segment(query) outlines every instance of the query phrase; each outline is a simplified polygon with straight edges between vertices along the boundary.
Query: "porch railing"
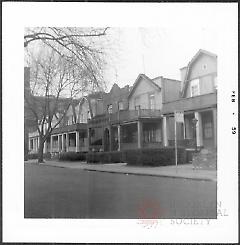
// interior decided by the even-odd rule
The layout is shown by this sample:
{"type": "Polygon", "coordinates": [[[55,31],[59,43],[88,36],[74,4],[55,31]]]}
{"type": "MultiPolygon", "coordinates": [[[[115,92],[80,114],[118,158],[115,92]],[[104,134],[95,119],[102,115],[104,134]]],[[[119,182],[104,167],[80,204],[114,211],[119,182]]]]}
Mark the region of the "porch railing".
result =
{"type": "Polygon", "coordinates": [[[99,115],[92,119],[88,121],[89,125],[95,125],[100,123],[109,122],[115,123],[118,122],[131,121],[136,120],[140,118],[157,118],[161,117],[161,110],[143,109],[139,109],[141,110],[124,110],[117,112],[113,114],[107,114],[99,115]]]}

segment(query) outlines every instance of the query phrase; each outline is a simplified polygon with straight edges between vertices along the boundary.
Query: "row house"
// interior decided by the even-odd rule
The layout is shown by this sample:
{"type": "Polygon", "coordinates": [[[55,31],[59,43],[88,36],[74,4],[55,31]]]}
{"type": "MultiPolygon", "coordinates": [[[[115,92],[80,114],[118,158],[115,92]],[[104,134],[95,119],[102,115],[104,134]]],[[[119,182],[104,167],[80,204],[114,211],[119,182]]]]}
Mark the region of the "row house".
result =
{"type": "MultiPolygon", "coordinates": [[[[204,50],[199,50],[186,67],[180,68],[181,76],[181,80],[176,80],[167,78],[160,76],[152,79],[144,74],[140,74],[132,86],[126,86],[121,88],[116,84],[113,85],[109,93],[101,92],[97,92],[83,97],[79,100],[74,102],[68,109],[64,120],[52,131],[51,135],[45,144],[44,151],[54,153],[73,151],[76,152],[99,151],[118,151],[127,149],[146,148],[156,148],[174,145],[174,111],[184,111],[184,124],[177,124],[177,133],[178,143],[186,147],[211,148],[216,148],[217,142],[217,55],[204,50]]],[[[38,138],[36,130],[29,134],[29,147],[30,153],[37,152],[38,146],[38,138]]],[[[58,120],[58,114],[54,120],[58,120]]]]}
{"type": "MultiPolygon", "coordinates": [[[[74,100],[68,107],[65,114],[62,110],[62,113],[59,112],[54,115],[52,122],[52,126],[56,125],[60,117],[64,117],[63,118],[60,123],[52,130],[51,134],[44,143],[44,147],[43,152],[46,153],[50,152],[53,155],[57,154],[61,152],[87,152],[89,147],[87,129],[87,124],[88,120],[96,115],[96,107],[99,107],[97,101],[101,100],[103,92],[98,92],[82,98],[79,100],[74,100]]],[[[38,132],[36,126],[31,128],[31,130],[28,135],[29,143],[28,149],[30,154],[37,153],[39,145],[39,139],[38,132]]],[[[47,128],[47,124],[45,124],[44,127],[45,133],[47,128]]],[[[69,101],[64,101],[67,103],[69,101]]]]}
{"type": "Polygon", "coordinates": [[[180,69],[182,78],[182,85],[181,96],[176,100],[170,101],[163,104],[163,118],[165,137],[165,146],[174,144],[174,111],[180,111],[184,112],[184,124],[177,124],[177,137],[180,145],[188,147],[206,148],[212,150],[216,149],[217,143],[217,55],[204,50],[199,50],[195,56],[190,61],[187,66],[180,69]]]}
{"type": "MultiPolygon", "coordinates": [[[[78,122],[78,102],[74,101],[69,106],[63,118],[57,126],[52,130],[51,134],[44,143],[44,147],[43,152],[46,153],[50,152],[54,155],[60,152],[67,152],[71,151],[78,152],[84,151],[84,152],[88,151],[87,127],[87,123],[78,122]]],[[[35,126],[29,134],[29,153],[38,153],[39,141],[38,132],[35,126]]],[[[52,125],[56,125],[59,121],[59,117],[63,117],[61,113],[56,113],[52,120],[52,125]]],[[[44,126],[44,130],[46,133],[47,126],[47,122],[44,126]]]]}
{"type": "Polygon", "coordinates": [[[179,97],[181,85],[181,81],[159,77],[151,79],[144,74],[140,74],[136,80],[132,87],[128,87],[120,88],[115,84],[109,93],[105,96],[103,106],[104,109],[103,114],[100,113],[88,121],[88,128],[90,145],[89,146],[92,151],[118,151],[126,149],[145,148],[155,148],[163,145],[162,110],[163,102],[176,99],[179,97]]]}

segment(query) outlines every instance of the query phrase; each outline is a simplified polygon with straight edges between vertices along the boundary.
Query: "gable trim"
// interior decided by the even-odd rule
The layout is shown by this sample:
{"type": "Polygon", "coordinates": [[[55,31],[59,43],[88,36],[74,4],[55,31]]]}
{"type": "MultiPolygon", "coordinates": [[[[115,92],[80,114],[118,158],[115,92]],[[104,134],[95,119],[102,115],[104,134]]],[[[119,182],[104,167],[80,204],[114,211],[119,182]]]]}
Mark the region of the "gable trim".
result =
{"type": "Polygon", "coordinates": [[[161,90],[161,88],[148,77],[144,74],[139,74],[132,87],[130,92],[128,96],[128,100],[131,97],[139,83],[141,78],[143,79],[156,89],[159,90],[161,90]]]}
{"type": "Polygon", "coordinates": [[[181,95],[181,97],[185,97],[186,93],[189,83],[189,78],[188,80],[189,73],[191,69],[191,67],[196,60],[200,57],[200,55],[204,54],[214,58],[217,58],[217,55],[208,51],[201,49],[193,56],[193,57],[189,63],[188,62],[187,69],[183,83],[183,89],[181,95]]]}

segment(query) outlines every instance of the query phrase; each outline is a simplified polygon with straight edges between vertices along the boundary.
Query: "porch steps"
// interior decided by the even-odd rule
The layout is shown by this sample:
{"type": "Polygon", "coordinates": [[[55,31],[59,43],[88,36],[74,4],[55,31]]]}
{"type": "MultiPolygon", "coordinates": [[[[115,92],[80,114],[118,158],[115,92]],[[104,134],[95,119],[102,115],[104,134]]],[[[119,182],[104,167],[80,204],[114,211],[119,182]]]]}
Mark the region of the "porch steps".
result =
{"type": "Polygon", "coordinates": [[[202,149],[200,152],[196,153],[193,154],[192,163],[194,168],[205,169],[211,169],[216,170],[217,168],[217,154],[216,150],[208,149],[202,149]]]}

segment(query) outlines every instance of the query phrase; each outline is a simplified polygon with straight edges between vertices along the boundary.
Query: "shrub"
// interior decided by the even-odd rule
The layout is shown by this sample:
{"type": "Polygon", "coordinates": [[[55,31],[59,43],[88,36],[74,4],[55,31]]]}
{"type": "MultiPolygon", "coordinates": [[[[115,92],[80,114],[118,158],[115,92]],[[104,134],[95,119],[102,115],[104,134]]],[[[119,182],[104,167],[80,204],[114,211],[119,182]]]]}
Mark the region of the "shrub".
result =
{"type": "Polygon", "coordinates": [[[117,163],[122,162],[122,152],[118,151],[114,151],[116,152],[90,152],[87,154],[87,158],[86,158],[88,163],[117,163]]]}
{"type": "MultiPolygon", "coordinates": [[[[38,153],[30,153],[32,154],[28,154],[27,159],[38,159],[38,153]]],[[[49,153],[44,153],[43,156],[44,159],[51,159],[51,153],[47,152],[49,153]]]]}
{"type": "Polygon", "coordinates": [[[32,154],[28,154],[28,159],[38,159],[38,153],[30,153],[32,154]]]}
{"type": "MultiPolygon", "coordinates": [[[[135,149],[122,151],[108,152],[89,152],[87,155],[87,163],[110,163],[125,162],[129,165],[136,166],[156,166],[175,165],[175,147],[163,147],[165,148],[151,149],[135,149]]],[[[186,152],[184,148],[178,147],[178,164],[182,164],[186,163],[186,152]]]]}
{"type": "MultiPolygon", "coordinates": [[[[175,163],[175,148],[173,147],[163,147],[165,148],[151,149],[142,149],[126,150],[124,155],[125,161],[129,164],[127,165],[142,166],[157,166],[174,165],[175,163]]],[[[186,163],[186,153],[184,148],[179,147],[178,150],[178,164],[182,164],[186,163]]]]}
{"type": "Polygon", "coordinates": [[[85,161],[86,159],[86,153],[84,152],[63,152],[59,154],[59,160],[62,161],[85,161]]]}

